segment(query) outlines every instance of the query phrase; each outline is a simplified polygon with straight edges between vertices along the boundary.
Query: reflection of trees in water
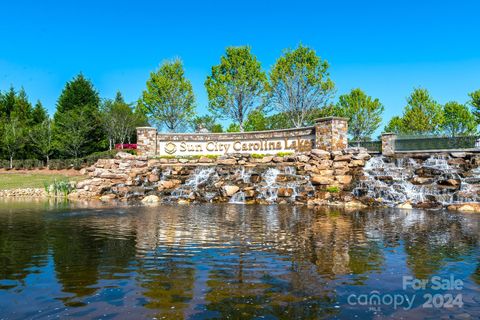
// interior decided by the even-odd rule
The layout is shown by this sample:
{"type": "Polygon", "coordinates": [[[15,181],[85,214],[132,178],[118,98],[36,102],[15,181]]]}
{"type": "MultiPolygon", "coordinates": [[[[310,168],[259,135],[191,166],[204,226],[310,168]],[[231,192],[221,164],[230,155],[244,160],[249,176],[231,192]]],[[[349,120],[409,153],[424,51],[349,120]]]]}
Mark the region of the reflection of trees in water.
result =
{"type": "Polygon", "coordinates": [[[0,289],[6,289],[16,287],[18,283],[7,282],[3,285],[1,280],[8,280],[19,281],[24,286],[23,280],[37,268],[47,265],[48,245],[46,241],[46,229],[43,216],[38,212],[34,215],[30,216],[20,215],[13,211],[8,213],[2,213],[0,216],[0,289]]]}
{"type": "Polygon", "coordinates": [[[386,214],[384,218],[387,220],[396,215],[397,219],[403,219],[402,223],[396,223],[396,228],[395,233],[400,235],[403,242],[404,249],[407,255],[407,264],[416,278],[427,278],[438,272],[447,262],[458,261],[463,260],[465,255],[471,254],[477,245],[478,237],[478,229],[468,227],[464,222],[462,215],[456,215],[445,212],[431,212],[423,211],[414,213],[406,211],[394,213],[391,215],[386,214]]]}
{"type": "MultiPolygon", "coordinates": [[[[192,205],[184,206],[136,207],[103,212],[85,211],[45,218],[37,212],[27,215],[0,215],[0,279],[24,279],[32,270],[32,266],[45,266],[49,248],[53,256],[57,278],[68,297],[62,299],[66,305],[78,306],[98,291],[100,281],[129,278],[133,268],[137,273],[135,280],[142,289],[140,303],[153,310],[157,316],[178,319],[192,314],[223,317],[234,314],[241,318],[261,316],[274,316],[280,318],[320,318],[335,314],[336,293],[333,279],[353,279],[359,285],[372,272],[382,271],[385,247],[404,247],[408,265],[416,277],[427,276],[439,271],[447,260],[461,260],[475,250],[478,240],[478,225],[470,226],[462,220],[460,215],[392,210],[360,211],[347,212],[323,209],[313,211],[303,207],[279,206],[192,205]],[[205,305],[205,310],[192,310],[192,305],[205,305]]],[[[480,283],[480,265],[472,276],[475,282],[480,283]]]]}
{"type": "Polygon", "coordinates": [[[98,289],[98,280],[103,279],[117,279],[116,274],[126,273],[129,262],[135,256],[134,241],[132,237],[117,238],[111,233],[115,228],[114,219],[100,216],[92,216],[80,217],[76,219],[68,218],[58,220],[49,227],[49,236],[55,264],[55,269],[58,281],[62,284],[62,292],[74,295],[60,298],[66,305],[77,306],[86,304],[81,299],[93,295],[98,289]],[[102,230],[97,228],[102,225],[102,230]],[[110,232],[101,232],[106,230],[110,232]]]}

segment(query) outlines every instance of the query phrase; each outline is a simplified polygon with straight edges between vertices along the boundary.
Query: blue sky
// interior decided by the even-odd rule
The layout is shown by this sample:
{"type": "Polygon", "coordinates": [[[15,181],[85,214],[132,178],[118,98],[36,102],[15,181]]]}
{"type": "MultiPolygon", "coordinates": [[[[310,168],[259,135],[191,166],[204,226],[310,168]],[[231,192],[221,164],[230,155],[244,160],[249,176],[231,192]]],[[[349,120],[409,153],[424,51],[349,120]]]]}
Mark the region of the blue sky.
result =
{"type": "Polygon", "coordinates": [[[406,98],[415,86],[426,87],[441,104],[454,99],[462,103],[468,100],[468,93],[480,88],[480,1],[331,1],[153,1],[17,1],[3,1],[0,7],[0,90],[5,91],[12,85],[16,87],[24,86],[31,100],[40,99],[52,115],[58,97],[65,83],[81,71],[92,81],[102,97],[112,97],[119,89],[129,101],[135,101],[140,95],[150,72],[156,69],[163,60],[181,57],[194,87],[199,113],[206,114],[207,98],[203,83],[212,65],[217,64],[227,46],[250,45],[265,69],[269,70],[284,48],[294,47],[300,42],[315,49],[320,56],[329,61],[331,76],[337,87],[337,96],[359,86],[372,96],[380,99],[385,106],[384,125],[392,115],[401,114],[406,98]]]}

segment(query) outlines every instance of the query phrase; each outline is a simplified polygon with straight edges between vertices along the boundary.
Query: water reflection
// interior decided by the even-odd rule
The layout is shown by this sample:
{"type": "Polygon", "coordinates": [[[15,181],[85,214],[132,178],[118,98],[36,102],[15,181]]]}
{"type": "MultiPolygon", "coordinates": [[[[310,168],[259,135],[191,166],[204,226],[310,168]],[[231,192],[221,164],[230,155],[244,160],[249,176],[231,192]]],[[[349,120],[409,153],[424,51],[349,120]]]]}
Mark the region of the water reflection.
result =
{"type": "MultiPolygon", "coordinates": [[[[270,317],[282,319],[302,318],[311,319],[337,317],[375,317],[369,309],[347,305],[346,296],[351,292],[369,292],[373,290],[392,292],[401,290],[403,274],[422,278],[453,273],[464,280],[466,289],[461,293],[470,298],[471,306],[478,302],[480,282],[479,251],[480,217],[475,215],[462,215],[442,212],[406,211],[389,209],[368,211],[312,210],[303,207],[279,206],[208,205],[110,208],[72,207],[62,204],[1,203],[0,211],[0,316],[14,318],[57,316],[84,317],[137,318],[146,316],[171,319],[192,318],[243,318],[270,317]]],[[[395,315],[396,310],[386,308],[379,312],[384,315],[395,315]]],[[[474,316],[480,315],[474,307],[466,310],[474,316]]],[[[431,310],[435,313],[455,312],[460,310],[431,310]]]]}

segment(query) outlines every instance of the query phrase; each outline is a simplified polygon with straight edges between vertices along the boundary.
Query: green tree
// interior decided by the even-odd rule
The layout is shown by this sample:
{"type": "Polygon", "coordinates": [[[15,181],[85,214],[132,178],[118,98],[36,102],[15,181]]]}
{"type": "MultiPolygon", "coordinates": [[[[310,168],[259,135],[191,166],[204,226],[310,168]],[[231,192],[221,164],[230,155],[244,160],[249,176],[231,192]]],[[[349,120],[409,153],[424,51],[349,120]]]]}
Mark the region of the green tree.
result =
{"type": "Polygon", "coordinates": [[[168,131],[173,132],[183,129],[193,119],[194,111],[195,99],[191,83],[185,76],[182,61],[178,60],[164,62],[157,72],[152,72],[149,79],[146,84],[147,88],[143,93],[140,103],[146,114],[154,120],[159,127],[165,127],[168,131]]]}
{"type": "Polygon", "coordinates": [[[43,106],[40,100],[38,100],[34,107],[32,111],[32,124],[40,124],[47,120],[48,120],[48,115],[47,111],[43,106]]]}
{"type": "Polygon", "coordinates": [[[340,115],[349,119],[348,124],[348,130],[354,141],[365,141],[369,140],[371,136],[378,128],[382,120],[382,114],[384,110],[384,107],[378,99],[374,99],[366,94],[359,88],[351,90],[350,94],[344,94],[339,97],[338,108],[340,115]]]}
{"type": "Polygon", "coordinates": [[[477,124],[475,120],[475,117],[466,106],[457,102],[453,101],[445,104],[443,108],[444,118],[443,127],[446,134],[453,137],[457,136],[473,134],[476,132],[477,124]]]}
{"type": "Polygon", "coordinates": [[[403,127],[403,121],[402,117],[398,116],[393,116],[383,131],[386,133],[394,133],[399,134],[405,131],[403,127]]]}
{"type": "Polygon", "coordinates": [[[203,115],[205,116],[197,116],[193,121],[193,128],[196,132],[200,132],[203,130],[207,130],[208,132],[215,133],[219,133],[223,132],[223,129],[221,124],[217,123],[214,117],[207,115],[203,115]]]}
{"type": "Polygon", "coordinates": [[[259,131],[268,130],[268,118],[265,114],[262,109],[258,109],[254,110],[249,114],[245,123],[245,131],[259,131]]]}
{"type": "Polygon", "coordinates": [[[30,130],[29,135],[31,144],[39,155],[46,160],[47,168],[49,165],[49,161],[54,149],[53,137],[52,122],[50,119],[46,118],[44,121],[36,125],[30,130]]]}
{"type": "Polygon", "coordinates": [[[469,103],[472,107],[473,108],[473,112],[472,112],[476,119],[477,123],[480,123],[480,89],[469,94],[470,99],[469,103]]]}
{"type": "Polygon", "coordinates": [[[55,121],[55,127],[58,131],[56,132],[55,139],[56,148],[68,156],[77,158],[87,154],[88,150],[87,146],[91,143],[94,138],[90,135],[92,122],[91,122],[86,115],[87,111],[81,109],[77,110],[71,110],[58,114],[57,118],[55,121]]]}
{"type": "Polygon", "coordinates": [[[14,118],[26,125],[30,125],[32,121],[32,106],[28,99],[28,97],[23,87],[22,87],[15,97],[15,101],[13,107],[10,114],[10,118],[14,118]]]}
{"type": "Polygon", "coordinates": [[[101,119],[99,109],[100,98],[92,83],[81,74],[79,74],[72,80],[67,82],[57,102],[57,108],[54,117],[54,139],[56,147],[61,151],[63,156],[78,156],[92,153],[101,150],[105,149],[105,134],[101,125],[101,119]],[[74,141],[70,141],[66,135],[67,131],[75,135],[74,141]],[[81,146],[81,149],[72,148],[72,145],[81,146]],[[79,137],[78,134],[83,134],[83,137],[79,137]]]}
{"type": "Polygon", "coordinates": [[[413,92],[407,99],[407,105],[405,108],[402,119],[402,129],[404,134],[420,135],[425,134],[436,134],[442,131],[443,114],[441,106],[432,98],[426,89],[416,88],[413,92]]]}
{"type": "Polygon", "coordinates": [[[109,141],[109,149],[111,150],[116,142],[117,143],[123,144],[129,141],[134,132],[138,122],[137,118],[138,114],[135,113],[130,104],[126,103],[121,93],[118,91],[114,100],[107,99],[103,102],[101,107],[102,123],[105,130],[109,141]]]}
{"type": "Polygon", "coordinates": [[[230,119],[237,123],[241,132],[244,132],[244,123],[250,112],[255,109],[262,106],[267,84],[267,78],[265,73],[261,68],[261,64],[254,55],[252,55],[250,47],[246,46],[240,47],[230,47],[226,49],[226,54],[222,57],[219,65],[212,67],[212,71],[205,81],[205,85],[208,95],[210,111],[221,119],[230,119]]]}
{"type": "Polygon", "coordinates": [[[10,168],[13,168],[13,160],[17,153],[24,147],[25,128],[23,127],[23,123],[14,118],[7,120],[3,127],[3,131],[1,135],[1,139],[2,145],[9,159],[10,163],[10,168]]]}
{"type": "Polygon", "coordinates": [[[14,108],[16,99],[16,92],[13,86],[10,87],[10,88],[4,95],[0,96],[1,100],[0,107],[0,116],[2,116],[6,119],[10,119],[10,115],[14,108]]]}
{"type": "Polygon", "coordinates": [[[100,99],[98,93],[93,86],[90,80],[85,78],[81,72],[71,81],[67,82],[57,102],[57,108],[56,113],[60,114],[72,110],[77,110],[78,108],[87,109],[98,109],[100,103],[100,99]]]}
{"type": "Polygon", "coordinates": [[[324,107],[334,92],[334,83],[330,80],[328,71],[329,65],[327,61],[321,59],[313,49],[300,45],[294,50],[287,50],[282,57],[277,60],[270,73],[270,101],[275,109],[282,113],[287,113],[290,117],[294,126],[299,127],[304,126],[307,119],[311,113],[315,109],[324,107]]]}

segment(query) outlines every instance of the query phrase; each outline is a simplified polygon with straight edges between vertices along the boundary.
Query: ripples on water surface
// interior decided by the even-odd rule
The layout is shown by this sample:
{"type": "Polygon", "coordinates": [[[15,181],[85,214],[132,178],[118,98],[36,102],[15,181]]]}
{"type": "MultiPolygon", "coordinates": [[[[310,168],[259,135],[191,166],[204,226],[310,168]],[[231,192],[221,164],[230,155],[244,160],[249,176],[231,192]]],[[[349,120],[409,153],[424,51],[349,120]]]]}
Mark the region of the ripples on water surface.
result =
{"type": "Polygon", "coordinates": [[[311,210],[304,207],[282,206],[208,205],[102,208],[77,208],[39,203],[4,203],[0,204],[0,319],[94,318],[111,319],[165,318],[172,319],[230,318],[235,319],[265,318],[269,319],[372,318],[377,316],[414,319],[426,318],[439,319],[448,315],[464,319],[480,317],[480,272],[479,249],[480,215],[465,215],[442,212],[406,211],[389,209],[345,212],[338,210],[311,210]],[[402,277],[410,275],[424,280],[436,275],[447,277],[451,274],[463,281],[462,295],[464,304],[462,308],[422,308],[424,291],[402,290],[402,277]],[[383,306],[374,309],[348,303],[348,296],[367,294],[375,290],[381,294],[418,294],[412,310],[383,306]]]}

